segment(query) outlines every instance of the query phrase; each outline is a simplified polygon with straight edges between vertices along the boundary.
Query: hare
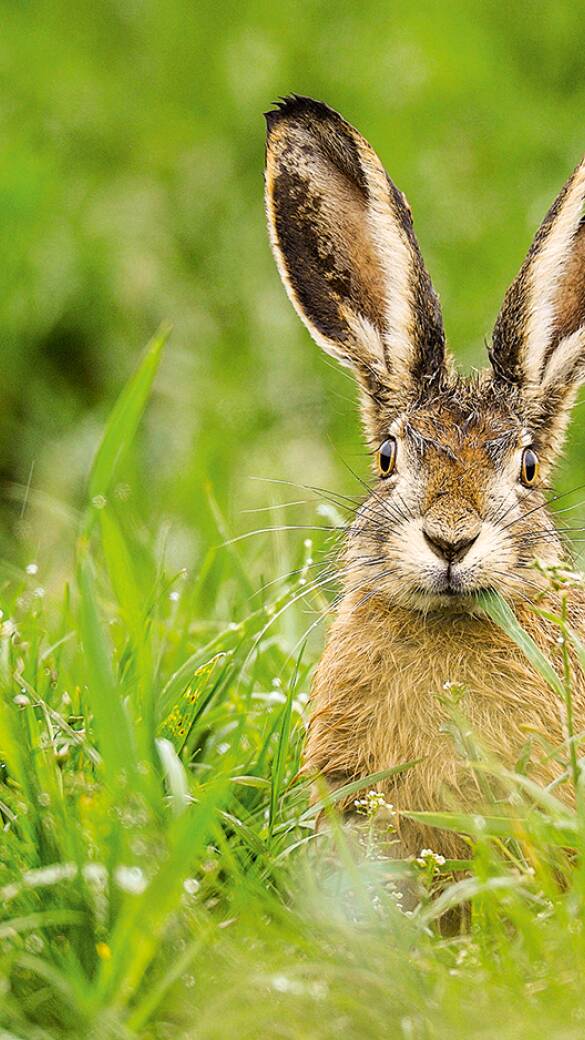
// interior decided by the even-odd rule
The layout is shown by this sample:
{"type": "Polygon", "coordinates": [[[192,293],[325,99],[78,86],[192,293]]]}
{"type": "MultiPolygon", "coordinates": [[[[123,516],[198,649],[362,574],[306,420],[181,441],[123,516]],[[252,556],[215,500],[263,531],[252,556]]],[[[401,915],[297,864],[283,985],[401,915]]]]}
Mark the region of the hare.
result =
{"type": "MultiPolygon", "coordinates": [[[[462,710],[485,747],[512,769],[530,741],[529,775],[544,784],[561,779],[555,793],[570,801],[570,785],[562,783],[563,764],[549,750],[566,739],[560,699],[532,669],[519,649],[481,610],[476,598],[481,590],[498,590],[512,605],[521,624],[560,669],[559,629],[532,611],[528,601],[541,591],[554,608],[556,592],[546,591],[547,578],[533,566],[535,556],[548,565],[562,564],[566,551],[547,507],[546,482],[562,447],[570,410],[585,374],[585,161],[578,166],[547,214],[497,318],[489,351],[490,369],[465,380],[456,374],[446,351],[441,311],[414,234],[410,207],[365,139],[334,110],[312,99],[293,95],[267,114],[266,205],[270,237],[278,269],[293,306],[319,346],[352,371],[357,382],[365,433],[374,455],[375,484],[349,527],[341,574],[343,592],[312,686],[306,766],[333,787],[413,759],[418,764],[379,786],[398,813],[400,856],[416,854],[437,835],[399,813],[479,804],[477,782],[446,730],[447,710],[439,695],[446,683],[461,683],[466,690],[462,710]]],[[[585,730],[585,677],[574,675],[575,731],[585,730]]],[[[575,588],[570,597],[570,621],[577,630],[585,630],[585,593],[575,588]]],[[[467,848],[456,835],[440,834],[440,852],[455,858],[467,848]]]]}

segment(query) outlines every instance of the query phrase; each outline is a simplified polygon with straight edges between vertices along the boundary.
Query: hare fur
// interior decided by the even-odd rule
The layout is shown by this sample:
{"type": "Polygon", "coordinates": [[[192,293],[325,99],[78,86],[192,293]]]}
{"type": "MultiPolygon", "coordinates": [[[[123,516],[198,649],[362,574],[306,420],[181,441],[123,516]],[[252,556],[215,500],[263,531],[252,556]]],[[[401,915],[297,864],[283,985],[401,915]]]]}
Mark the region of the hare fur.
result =
{"type": "MultiPolygon", "coordinates": [[[[568,554],[548,507],[548,479],[560,453],[571,408],[585,373],[585,161],[577,167],[543,221],[521,270],[505,297],[491,340],[489,370],[466,380],[457,375],[446,350],[441,311],[414,234],[410,208],[366,140],[336,112],[319,102],[293,95],[267,114],[266,203],[269,231],[277,265],[291,302],[320,347],[354,372],[366,434],[377,464],[371,491],[349,526],[340,571],[343,594],[313,681],[306,766],[333,787],[410,760],[418,764],[379,787],[399,813],[400,855],[415,854],[438,838],[399,812],[475,806],[481,802],[477,779],[447,731],[448,713],[440,691],[454,681],[466,689],[462,709],[484,747],[512,770],[530,740],[529,776],[545,784],[561,779],[555,793],[570,800],[570,785],[562,782],[564,764],[549,749],[566,739],[560,700],[501,629],[483,614],[477,600],[481,590],[497,590],[510,601],[521,624],[560,669],[559,628],[531,610],[530,601],[541,595],[549,610],[559,606],[533,559],[559,566],[568,554]]],[[[575,669],[573,694],[576,732],[585,730],[585,680],[575,669]]],[[[577,631],[585,631],[585,594],[577,587],[570,594],[570,622],[577,631]]],[[[439,850],[452,858],[466,853],[461,838],[444,832],[439,850]]]]}

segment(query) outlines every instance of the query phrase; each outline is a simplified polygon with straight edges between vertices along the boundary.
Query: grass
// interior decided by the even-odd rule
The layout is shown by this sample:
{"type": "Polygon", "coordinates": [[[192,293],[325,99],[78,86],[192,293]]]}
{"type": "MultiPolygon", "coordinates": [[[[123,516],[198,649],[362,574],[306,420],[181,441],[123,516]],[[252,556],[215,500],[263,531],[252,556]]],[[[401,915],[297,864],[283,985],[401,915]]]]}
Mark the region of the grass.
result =
{"type": "MultiPolygon", "coordinates": [[[[311,589],[312,558],[326,547],[326,531],[309,539],[297,531],[265,536],[275,553],[260,592],[248,574],[247,540],[209,549],[197,573],[169,573],[162,540],[145,527],[127,492],[136,437],[167,337],[164,331],[152,341],[112,412],[97,451],[73,542],[74,579],[44,590],[42,560],[22,569],[3,564],[0,642],[0,815],[3,825],[0,849],[0,1040],[216,1038],[324,1038],[582,1037],[585,1017],[582,982],[585,965],[585,800],[575,757],[576,809],[569,809],[519,771],[508,775],[496,763],[474,763],[476,770],[496,773],[510,797],[490,815],[430,814],[427,822],[468,835],[472,863],[465,877],[432,855],[406,868],[420,888],[416,909],[402,912],[397,864],[356,850],[329,806],[335,857],[316,851],[315,806],[309,808],[307,782],[299,775],[310,673],[316,650],[306,632],[329,603],[323,587],[311,589]],[[458,935],[446,937],[437,923],[445,910],[470,905],[469,923],[458,935]]],[[[486,599],[484,607],[510,634],[559,695],[559,711],[566,711],[570,674],[559,678],[501,600],[486,599]]],[[[367,794],[374,777],[354,790],[364,802],[364,845],[380,810],[367,794]]],[[[225,521],[212,501],[218,544],[226,541],[225,521]]],[[[450,690],[453,727],[461,727],[460,696],[450,690]]],[[[584,651],[560,615],[558,632],[584,651]]]]}

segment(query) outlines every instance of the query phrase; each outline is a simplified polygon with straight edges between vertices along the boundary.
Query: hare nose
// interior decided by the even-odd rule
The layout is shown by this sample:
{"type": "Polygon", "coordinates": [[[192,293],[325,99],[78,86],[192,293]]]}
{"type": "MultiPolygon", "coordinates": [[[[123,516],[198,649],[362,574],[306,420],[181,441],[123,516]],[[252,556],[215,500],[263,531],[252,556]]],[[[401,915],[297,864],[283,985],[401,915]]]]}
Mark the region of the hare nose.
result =
{"type": "Polygon", "coordinates": [[[427,543],[436,555],[450,563],[458,562],[463,559],[467,552],[476,541],[479,534],[479,530],[475,533],[471,535],[468,534],[459,538],[453,538],[445,535],[439,534],[435,531],[423,525],[423,535],[427,543]]]}

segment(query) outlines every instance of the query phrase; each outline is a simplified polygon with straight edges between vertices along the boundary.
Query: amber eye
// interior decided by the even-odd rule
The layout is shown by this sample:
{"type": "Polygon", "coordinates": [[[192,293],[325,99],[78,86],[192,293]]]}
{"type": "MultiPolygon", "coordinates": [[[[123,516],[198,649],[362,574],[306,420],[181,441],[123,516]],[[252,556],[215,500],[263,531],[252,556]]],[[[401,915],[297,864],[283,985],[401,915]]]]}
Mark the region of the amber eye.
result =
{"type": "Polygon", "coordinates": [[[532,448],[528,447],[523,450],[521,466],[521,478],[524,485],[529,487],[535,485],[539,472],[539,462],[538,457],[532,448]]]}
{"type": "Polygon", "coordinates": [[[382,444],[378,452],[378,465],[380,476],[384,478],[389,476],[394,470],[396,462],[397,448],[397,443],[394,437],[388,437],[382,444]]]}

